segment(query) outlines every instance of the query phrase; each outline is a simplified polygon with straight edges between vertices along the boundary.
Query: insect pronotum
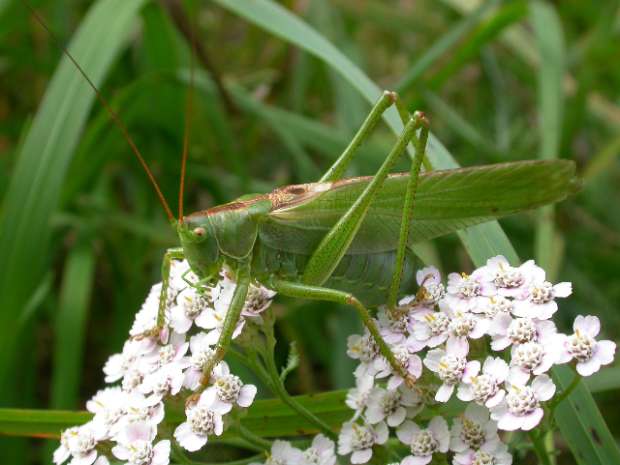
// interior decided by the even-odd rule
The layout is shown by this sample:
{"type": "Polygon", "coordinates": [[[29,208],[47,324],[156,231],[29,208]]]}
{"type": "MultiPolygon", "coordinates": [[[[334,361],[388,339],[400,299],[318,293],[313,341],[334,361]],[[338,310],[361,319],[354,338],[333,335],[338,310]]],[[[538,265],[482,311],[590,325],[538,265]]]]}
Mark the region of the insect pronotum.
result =
{"type": "MultiPolygon", "coordinates": [[[[234,274],[237,284],[214,355],[204,367],[203,384],[207,385],[213,367],[224,358],[241,312],[251,283],[258,283],[286,296],[342,303],[355,308],[383,354],[397,372],[410,383],[414,382],[383,340],[368,308],[385,303],[396,312],[398,296],[413,289],[414,258],[413,244],[494,219],[561,200],[575,188],[575,165],[567,160],[514,162],[467,168],[420,173],[428,135],[428,121],[422,112],[415,112],[405,123],[404,128],[379,170],[371,177],[343,178],[348,166],[385,111],[397,101],[397,94],[387,91],[383,93],[344,152],[317,182],[283,187],[266,194],[248,197],[188,215],[182,213],[183,177],[179,197],[179,217],[175,219],[154,178],[119,118],[73,57],[63,48],[64,52],[87,81],[127,140],[132,150],[144,168],[179,238],[180,247],[167,250],[163,260],[163,284],[157,325],[149,334],[157,334],[163,329],[168,277],[172,260],[186,258],[201,287],[215,281],[224,265],[234,274]],[[415,154],[409,173],[389,173],[409,144],[414,144],[415,154]]],[[[34,16],[53,37],[42,18],[31,8],[34,16]]],[[[188,149],[185,142],[183,153],[183,174],[188,149]]]]}

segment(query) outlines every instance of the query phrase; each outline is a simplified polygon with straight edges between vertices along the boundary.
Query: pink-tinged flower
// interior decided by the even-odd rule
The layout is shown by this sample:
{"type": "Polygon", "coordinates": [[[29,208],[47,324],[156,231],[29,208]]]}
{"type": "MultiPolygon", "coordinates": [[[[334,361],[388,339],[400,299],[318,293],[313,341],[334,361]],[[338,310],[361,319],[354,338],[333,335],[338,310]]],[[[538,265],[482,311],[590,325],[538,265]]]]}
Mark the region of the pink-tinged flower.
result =
{"type": "MultiPolygon", "coordinates": [[[[141,344],[154,344],[158,342],[166,343],[168,334],[168,327],[159,333],[159,341],[155,338],[147,338],[142,336],[150,332],[157,327],[157,321],[161,292],[162,282],[152,286],[146,299],[141,308],[136,314],[131,328],[129,332],[130,336],[135,337],[140,337],[141,344]]],[[[172,300],[177,294],[168,288],[168,301],[165,307],[165,322],[169,321],[169,311],[172,300]]]]}
{"type": "Polygon", "coordinates": [[[572,286],[570,282],[562,282],[554,285],[546,280],[545,270],[532,264],[528,270],[527,283],[516,297],[515,303],[515,307],[513,312],[515,316],[545,320],[550,318],[557,311],[558,306],[554,299],[568,297],[572,292],[572,286]]]}
{"type": "Polygon", "coordinates": [[[562,337],[556,334],[543,341],[539,342],[532,341],[512,346],[510,366],[522,371],[526,374],[540,375],[547,372],[554,364],[559,362],[562,348],[562,337]]]}
{"type": "Polygon", "coordinates": [[[58,465],[64,462],[72,456],[71,465],[92,465],[97,460],[98,454],[96,447],[99,441],[103,440],[108,432],[101,424],[92,422],[92,421],[78,427],[73,427],[66,430],[61,434],[60,446],[54,451],[53,458],[54,463],[58,465]]]}
{"type": "Polygon", "coordinates": [[[107,432],[106,436],[111,436],[115,435],[117,430],[116,425],[125,413],[129,396],[128,394],[122,391],[120,387],[110,387],[99,391],[85,404],[88,411],[94,414],[93,422],[101,424],[105,428],[107,432]]]}
{"type": "Polygon", "coordinates": [[[411,389],[401,387],[395,390],[388,390],[377,387],[371,392],[365,414],[366,421],[371,424],[376,424],[385,420],[390,427],[395,427],[399,425],[407,418],[412,418],[424,407],[422,399],[418,392],[411,389]]]}
{"type": "Polygon", "coordinates": [[[243,384],[239,377],[231,373],[228,364],[221,362],[214,368],[212,377],[213,381],[213,385],[207,389],[215,390],[217,399],[212,408],[219,413],[224,414],[229,412],[235,404],[246,409],[252,404],[257,391],[256,386],[249,384],[243,384]]]}
{"type": "Polygon", "coordinates": [[[241,315],[247,318],[254,319],[258,324],[262,324],[262,317],[259,315],[266,310],[271,304],[276,294],[276,292],[263,286],[251,284],[249,288],[241,315]]]}
{"type": "Polygon", "coordinates": [[[482,318],[472,313],[456,310],[454,311],[447,311],[451,318],[448,328],[448,341],[458,342],[466,346],[468,352],[469,348],[468,338],[477,339],[485,335],[490,325],[490,321],[486,318],[482,318]]]}
{"type": "Polygon", "coordinates": [[[484,297],[489,297],[496,294],[495,286],[491,283],[485,282],[483,273],[479,270],[475,270],[471,275],[452,273],[448,275],[448,280],[447,293],[444,299],[453,310],[466,312],[480,306],[484,301],[484,297]]]}
{"type": "MultiPolygon", "coordinates": [[[[402,343],[392,346],[391,349],[397,361],[413,379],[419,378],[422,373],[422,360],[416,353],[424,347],[424,344],[410,337],[402,343]]],[[[384,356],[379,356],[375,359],[374,366],[375,377],[379,379],[390,376],[387,384],[388,390],[394,390],[403,384],[404,380],[400,373],[395,371],[393,367],[384,356]]]]}
{"type": "Polygon", "coordinates": [[[480,272],[484,275],[484,280],[490,283],[496,288],[498,295],[510,297],[514,297],[520,294],[527,283],[530,270],[535,266],[533,259],[527,262],[518,267],[512,267],[504,256],[498,255],[487,260],[486,266],[480,268],[480,272]]]}
{"type": "Polygon", "coordinates": [[[483,316],[487,319],[492,321],[496,317],[503,314],[510,314],[514,309],[514,303],[512,299],[497,294],[496,296],[492,296],[480,301],[478,306],[471,310],[474,312],[483,316]]]}
{"type": "Polygon", "coordinates": [[[539,320],[528,318],[512,318],[508,313],[503,313],[496,316],[491,324],[489,332],[492,338],[491,346],[493,350],[498,351],[502,350],[511,345],[523,344],[530,342],[538,342],[544,345],[553,341],[557,332],[556,326],[552,321],[546,320],[539,320]]]}
{"type": "Polygon", "coordinates": [[[373,376],[377,372],[374,368],[374,363],[379,355],[379,349],[374,339],[367,330],[363,336],[359,335],[352,335],[347,338],[347,354],[350,358],[358,360],[360,363],[354,372],[356,377],[367,375],[373,376]]]}
{"type": "Polygon", "coordinates": [[[448,331],[450,322],[450,318],[445,312],[441,311],[436,312],[427,309],[426,311],[416,312],[413,316],[412,326],[409,331],[413,333],[415,339],[424,343],[429,347],[436,347],[446,341],[448,337],[448,331]]]}
{"type": "Polygon", "coordinates": [[[505,391],[499,387],[509,377],[509,368],[505,361],[500,358],[487,357],[482,368],[482,373],[480,373],[479,366],[473,366],[471,372],[464,376],[462,382],[459,386],[457,393],[457,397],[461,400],[466,402],[473,401],[477,404],[491,408],[497,405],[504,399],[505,391]]]}
{"type": "Polygon", "coordinates": [[[184,334],[188,332],[192,326],[195,319],[205,312],[214,310],[211,294],[211,288],[204,287],[199,290],[193,287],[188,287],[179,293],[176,300],[176,304],[170,309],[170,325],[173,330],[180,334],[184,334]]]}
{"type": "Polygon", "coordinates": [[[355,412],[352,421],[356,420],[367,406],[374,383],[374,377],[367,375],[356,377],[356,388],[349,389],[345,401],[346,405],[355,412]]]}
{"type": "MultiPolygon", "coordinates": [[[[223,328],[225,319],[230,305],[225,305],[219,300],[215,300],[213,309],[208,309],[196,317],[195,323],[198,327],[209,330],[207,334],[209,343],[212,345],[216,344],[219,338],[223,328]]],[[[245,322],[244,318],[240,318],[235,327],[233,334],[233,339],[238,337],[242,332],[245,322]]]]}
{"type": "Polygon", "coordinates": [[[185,334],[179,334],[173,331],[170,335],[168,343],[164,345],[156,345],[151,352],[142,357],[139,363],[139,369],[145,374],[155,372],[162,369],[167,370],[167,367],[173,365],[181,369],[185,369],[189,365],[185,356],[190,344],[185,341],[185,334]]]}
{"type": "Polygon", "coordinates": [[[416,303],[422,306],[431,307],[435,306],[445,295],[445,288],[441,281],[441,276],[439,271],[437,268],[430,266],[418,270],[416,274],[416,279],[417,283],[420,287],[416,295],[416,303]]]}
{"type": "Polygon", "coordinates": [[[295,465],[302,464],[304,457],[302,451],[292,446],[288,441],[277,440],[272,443],[271,452],[264,463],[252,463],[249,465],[295,465]]]}
{"type": "Polygon", "coordinates": [[[210,340],[206,333],[201,332],[191,337],[189,344],[191,355],[189,359],[189,365],[185,372],[184,386],[191,390],[195,390],[200,387],[203,374],[203,368],[211,359],[215,354],[215,353],[210,340]]]}
{"type": "Polygon", "coordinates": [[[491,409],[491,418],[498,422],[498,428],[502,430],[511,431],[520,429],[526,431],[533,429],[539,423],[543,416],[543,409],[539,404],[552,398],[555,392],[555,386],[550,377],[546,375],[537,376],[529,386],[521,383],[522,379],[513,384],[512,374],[509,382],[507,382],[507,394],[503,402],[491,409]]]}
{"type": "Polygon", "coordinates": [[[392,311],[383,306],[379,308],[377,317],[380,333],[384,340],[389,344],[393,344],[402,343],[408,336],[409,318],[409,312],[401,308],[398,308],[392,311]]]}
{"type": "Polygon", "coordinates": [[[150,425],[146,423],[136,423],[127,426],[118,438],[118,444],[112,448],[112,452],[116,458],[127,462],[127,465],[168,465],[170,460],[170,452],[171,446],[169,440],[163,440],[154,445],[153,444],[156,434],[156,430],[150,425]]]}
{"type": "Polygon", "coordinates": [[[351,453],[350,462],[353,464],[362,464],[367,462],[371,459],[373,451],[372,447],[376,444],[383,444],[388,440],[389,432],[387,425],[383,422],[377,424],[372,426],[371,425],[349,422],[344,424],[340,432],[338,440],[338,454],[345,455],[351,453]]]}
{"type": "MultiPolygon", "coordinates": [[[[249,288],[241,315],[255,319],[258,324],[262,323],[261,313],[267,309],[271,304],[276,292],[263,286],[251,284],[249,288]]],[[[221,311],[225,313],[230,306],[236,287],[236,282],[230,278],[230,271],[224,269],[221,274],[221,279],[213,290],[213,299],[216,310],[221,311]]]]}
{"type": "Polygon", "coordinates": [[[190,283],[197,286],[200,280],[192,271],[188,261],[186,260],[172,260],[170,270],[168,282],[168,303],[171,304],[180,292],[190,286],[190,283]]]}
{"type": "Polygon", "coordinates": [[[335,443],[331,440],[320,433],[314,437],[311,446],[303,452],[303,465],[336,465],[335,443]]]}
{"type": "Polygon", "coordinates": [[[436,349],[430,350],[424,360],[424,365],[432,371],[435,372],[443,383],[435,395],[435,400],[439,402],[447,402],[452,395],[456,386],[459,385],[464,377],[478,372],[480,368],[480,362],[476,361],[467,362],[466,357],[468,349],[467,345],[458,340],[450,341],[450,339],[446,345],[446,350],[442,349],[436,349]]]}
{"type": "Polygon", "coordinates": [[[596,341],[595,339],[600,331],[600,320],[595,316],[586,316],[578,315],[575,320],[573,326],[574,334],[569,336],[564,336],[562,340],[562,351],[559,362],[562,363],[567,362],[573,359],[576,361],[576,370],[582,376],[589,376],[598,371],[602,365],[610,364],[613,360],[616,348],[616,344],[612,341],[608,340],[596,341]]]}
{"type": "Polygon", "coordinates": [[[446,420],[443,417],[437,416],[430,421],[427,429],[421,429],[418,425],[411,421],[407,421],[397,429],[397,436],[401,442],[410,447],[412,455],[405,458],[401,463],[403,465],[425,465],[431,462],[434,453],[438,452],[443,453],[447,452],[450,444],[450,434],[446,420]]]}
{"type": "Polygon", "coordinates": [[[476,451],[486,445],[490,445],[494,450],[501,441],[497,433],[497,423],[489,418],[489,412],[486,408],[476,404],[469,404],[462,416],[455,418],[451,432],[450,449],[456,452],[464,452],[470,450],[476,451]]]}
{"type": "Polygon", "coordinates": [[[510,454],[506,445],[502,443],[496,444],[485,444],[478,450],[469,450],[455,454],[453,461],[453,465],[484,465],[488,464],[497,465],[512,465],[512,457],[510,454]]]}
{"type": "Polygon", "coordinates": [[[156,426],[163,420],[165,414],[164,409],[163,402],[153,397],[147,397],[137,392],[133,392],[127,398],[125,412],[123,416],[119,419],[117,427],[121,429],[132,423],[140,423],[144,422],[156,426]]]}
{"type": "Polygon", "coordinates": [[[146,375],[139,389],[144,394],[150,394],[151,399],[158,401],[162,400],[164,396],[173,396],[179,393],[184,384],[185,375],[181,365],[177,364],[167,364],[154,372],[146,375]]]}
{"type": "Polygon", "coordinates": [[[145,348],[141,341],[130,339],[124,343],[122,352],[109,357],[104,366],[103,371],[105,375],[105,383],[113,383],[126,376],[130,372],[137,369],[142,356],[150,351],[155,347],[155,343],[145,348]]]}
{"type": "Polygon", "coordinates": [[[201,395],[197,403],[187,408],[186,413],[187,420],[179,425],[174,432],[174,437],[181,447],[191,452],[201,449],[207,442],[210,435],[220,436],[223,431],[223,423],[222,416],[211,409],[216,401],[216,392],[213,390],[206,390],[201,395]]]}

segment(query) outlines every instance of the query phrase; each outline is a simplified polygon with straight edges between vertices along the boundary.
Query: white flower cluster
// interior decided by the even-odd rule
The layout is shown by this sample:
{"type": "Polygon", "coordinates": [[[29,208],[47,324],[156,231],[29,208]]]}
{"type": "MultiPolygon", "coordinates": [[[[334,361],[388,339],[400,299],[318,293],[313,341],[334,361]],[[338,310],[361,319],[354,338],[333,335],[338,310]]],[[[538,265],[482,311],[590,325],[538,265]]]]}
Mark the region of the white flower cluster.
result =
{"type": "Polygon", "coordinates": [[[381,354],[369,333],[349,336],[348,355],[360,361],[356,371],[356,387],[349,392],[346,402],[355,412],[352,420],[344,424],[339,436],[338,451],[341,455],[351,454],[351,464],[366,463],[372,456],[374,445],[387,443],[390,428],[395,428],[398,439],[410,449],[410,454],[401,461],[400,465],[425,465],[432,460],[433,454],[453,451],[453,465],[508,465],[513,462],[506,445],[500,441],[497,430],[532,430],[543,418],[543,404],[554,396],[556,387],[547,373],[553,365],[575,361],[578,374],[588,376],[613,360],[616,345],[611,341],[595,341],[601,327],[596,316],[578,316],[575,320],[572,335],[560,334],[550,318],[559,309],[555,299],[568,297],[572,291],[570,283],[552,284],[546,280],[545,272],[531,260],[518,267],[512,267],[504,257],[496,256],[470,275],[451,273],[445,287],[437,269],[430,267],[419,270],[416,276],[419,289],[416,295],[402,299],[394,312],[380,308],[377,321],[382,335],[410,376],[417,379],[423,376],[423,366],[433,373],[440,386],[434,392],[434,402],[445,403],[456,393],[458,399],[469,403],[463,416],[454,420],[451,431],[445,418],[436,415],[424,428],[412,421],[427,403],[433,401],[424,390],[407,384],[381,354]]]}
{"type": "Polygon", "coordinates": [[[336,458],[335,445],[333,441],[320,434],[313,438],[311,445],[303,451],[293,446],[289,441],[277,440],[272,443],[271,452],[263,463],[254,462],[249,465],[336,465],[336,458]]]}
{"type": "MultiPolygon", "coordinates": [[[[224,427],[224,416],[236,406],[244,408],[250,406],[256,394],[256,387],[243,383],[239,377],[231,373],[225,361],[217,364],[209,376],[203,376],[203,369],[213,354],[235,286],[234,282],[223,273],[219,282],[213,287],[189,285],[197,282],[186,261],[173,261],[170,274],[164,325],[156,331],[162,283],[153,286],[141,309],[137,314],[122,352],[111,356],[103,369],[107,384],[121,381],[119,385],[101,390],[87,404],[87,409],[94,414],[93,419],[82,426],[69,428],[62,433],[60,447],[54,452],[54,462],[59,465],[72,457],[70,465],[108,465],[110,460],[100,452],[109,449],[116,459],[129,465],[168,465],[170,460],[171,440],[158,438],[158,426],[164,418],[164,401],[175,396],[182,398],[194,395],[198,401],[187,404],[185,421],[174,430],[174,437],[180,446],[190,451],[196,451],[205,445],[209,436],[222,434],[224,427]]],[[[234,338],[240,334],[247,319],[259,320],[261,312],[269,306],[274,293],[264,288],[252,286],[240,321],[235,330],[234,338]]]]}

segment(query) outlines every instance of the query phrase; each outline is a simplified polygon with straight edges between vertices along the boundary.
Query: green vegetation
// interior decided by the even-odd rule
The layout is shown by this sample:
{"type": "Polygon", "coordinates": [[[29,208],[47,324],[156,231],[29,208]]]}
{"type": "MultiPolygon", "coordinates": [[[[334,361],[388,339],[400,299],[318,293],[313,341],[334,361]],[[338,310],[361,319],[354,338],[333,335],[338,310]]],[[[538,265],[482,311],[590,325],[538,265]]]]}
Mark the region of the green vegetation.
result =
{"type": "MultiPolygon", "coordinates": [[[[575,295],[555,317],[566,326],[579,314],[598,314],[607,339],[620,339],[618,266],[620,262],[619,155],[620,21],[618,0],[594,2],[488,1],[475,8],[467,1],[312,0],[308,1],[226,0],[186,3],[200,53],[191,58],[187,29],[169,13],[177,2],[111,0],[59,2],[43,0],[33,3],[61,43],[65,43],[122,118],[173,206],[177,194],[190,67],[195,66],[186,203],[187,210],[200,210],[251,192],[266,192],[277,186],[316,180],[344,149],[382,88],[398,90],[410,109],[423,109],[431,122],[430,159],[434,169],[536,158],[574,159],[585,183],[580,193],[555,207],[502,220],[501,225],[487,224],[424,245],[423,255],[445,271],[483,265],[487,257],[501,252],[510,259],[534,257],[559,281],[573,281],[575,295]]],[[[0,1],[0,258],[0,408],[76,410],[104,383],[100,370],[108,355],[119,350],[135,313],[152,283],[159,281],[162,254],[176,240],[139,164],[134,160],[127,144],[81,76],[21,1],[0,1]]],[[[289,391],[299,394],[350,388],[354,362],[345,356],[346,336],[360,329],[355,313],[323,303],[278,299],[279,364],[285,365],[288,342],[297,341],[300,367],[288,376],[289,391]]],[[[597,403],[583,384],[557,409],[557,438],[535,438],[556,446],[556,465],[614,463],[620,431],[620,416],[614,408],[620,383],[616,368],[608,368],[587,381],[597,403]]],[[[392,111],[349,172],[353,175],[374,173],[402,127],[397,113],[392,111]]],[[[46,436],[75,421],[75,414],[48,414],[30,429],[28,415],[0,409],[0,433],[46,436]]],[[[13,464],[48,463],[52,447],[39,439],[0,438],[3,462],[13,464]]],[[[265,400],[252,416],[267,412],[293,423],[290,412],[265,400]]],[[[517,464],[537,463],[533,453],[527,448],[514,457],[517,464]]],[[[571,378],[562,370],[555,373],[560,385],[569,385],[571,378]]],[[[344,417],[338,405],[325,403],[341,417],[327,417],[336,423],[344,417]]],[[[328,401],[334,403],[343,393],[332,393],[328,401]]]]}

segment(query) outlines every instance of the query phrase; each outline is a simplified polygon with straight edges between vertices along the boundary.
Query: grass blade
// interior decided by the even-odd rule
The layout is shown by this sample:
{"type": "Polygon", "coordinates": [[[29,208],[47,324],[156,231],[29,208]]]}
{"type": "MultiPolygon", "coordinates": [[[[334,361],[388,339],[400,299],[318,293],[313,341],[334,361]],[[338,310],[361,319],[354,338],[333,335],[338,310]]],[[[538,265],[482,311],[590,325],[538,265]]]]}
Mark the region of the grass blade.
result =
{"type": "MultiPolygon", "coordinates": [[[[19,334],[16,328],[16,322],[45,268],[51,231],[50,219],[57,206],[67,168],[95,96],[73,65],[65,57],[55,72],[19,155],[3,205],[0,223],[0,254],[3,258],[3,267],[12,271],[0,274],[0,379],[7,379],[19,334]]],[[[69,47],[75,57],[96,84],[100,83],[125,43],[136,16],[145,1],[99,0],[90,9],[69,47]]],[[[1,389],[9,389],[8,382],[1,389]]]]}
{"type": "Polygon", "coordinates": [[[396,85],[396,90],[400,93],[405,93],[417,82],[421,75],[435,63],[481,20],[488,11],[498,3],[496,0],[489,0],[479,6],[451,28],[449,32],[445,35],[419,57],[416,61],[396,85]]]}
{"type": "MultiPolygon", "coordinates": [[[[558,157],[559,147],[561,138],[563,95],[562,85],[565,66],[565,56],[563,35],[558,16],[552,7],[541,1],[537,1],[530,4],[530,17],[534,32],[539,53],[542,59],[538,72],[538,95],[540,142],[539,159],[554,159],[558,157]]],[[[539,211],[535,240],[535,255],[538,263],[546,269],[551,279],[555,279],[561,259],[562,249],[562,240],[554,226],[554,207],[546,206],[539,211]]]]}

